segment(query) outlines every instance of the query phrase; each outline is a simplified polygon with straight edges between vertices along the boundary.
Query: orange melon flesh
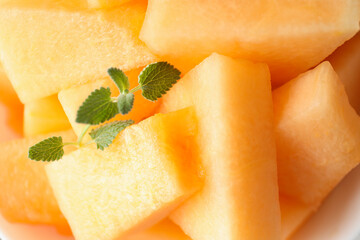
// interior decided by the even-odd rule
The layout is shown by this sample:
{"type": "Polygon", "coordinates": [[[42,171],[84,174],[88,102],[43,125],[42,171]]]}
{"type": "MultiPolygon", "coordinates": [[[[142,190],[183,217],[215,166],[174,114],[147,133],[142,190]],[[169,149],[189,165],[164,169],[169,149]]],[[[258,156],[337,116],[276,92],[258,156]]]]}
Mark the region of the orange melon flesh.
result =
{"type": "Polygon", "coordinates": [[[210,1],[197,1],[189,0],[175,1],[149,0],[148,9],[140,37],[154,53],[169,59],[175,59],[172,63],[177,64],[176,60],[183,62],[197,62],[215,51],[219,53],[233,57],[239,57],[259,62],[266,62],[270,67],[273,84],[278,86],[317,64],[347,40],[351,38],[359,29],[360,14],[357,0],[338,1],[334,0],[279,1],[267,0],[258,1],[238,0],[230,0],[226,1],[220,0],[210,1]]]}
{"type": "Polygon", "coordinates": [[[91,8],[108,8],[117,7],[131,0],[88,0],[88,6],[91,8]]]}
{"type": "Polygon", "coordinates": [[[290,198],[306,204],[317,204],[322,201],[344,176],[360,162],[360,119],[349,103],[343,85],[329,62],[324,62],[317,67],[303,74],[273,92],[275,116],[279,179],[280,193],[290,198]]]}
{"type": "Polygon", "coordinates": [[[68,120],[58,99],[57,95],[53,95],[48,97],[36,100],[30,102],[25,104],[24,117],[24,134],[29,137],[52,132],[59,131],[67,130],[71,128],[71,126],[68,120]]]}
{"type": "Polygon", "coordinates": [[[357,112],[360,116],[360,71],[359,67],[360,57],[360,33],[359,33],[343,45],[334,52],[328,59],[332,65],[334,69],[343,83],[351,105],[357,112]]]}
{"type": "Polygon", "coordinates": [[[68,221],[76,239],[91,239],[114,240],[132,233],[138,232],[155,224],[165,217],[181,203],[199,189],[201,183],[198,174],[198,165],[193,156],[194,138],[197,130],[195,113],[192,109],[186,109],[174,113],[156,115],[126,129],[118,136],[110,147],[102,151],[92,148],[82,148],[64,157],[61,161],[53,162],[46,166],[46,170],[60,207],[68,221]]]}
{"type": "Polygon", "coordinates": [[[5,73],[0,62],[0,134],[0,141],[5,141],[14,139],[22,137],[23,127],[23,115],[24,107],[17,96],[15,91],[12,86],[8,78],[5,73]]]}
{"type": "MultiPolygon", "coordinates": [[[[76,123],[76,118],[78,109],[86,99],[91,93],[93,91],[102,87],[110,87],[113,96],[119,96],[119,91],[113,82],[108,78],[92,83],[90,83],[61,91],[58,96],[61,104],[74,130],[77,135],[81,134],[81,133],[85,125],[76,123]]],[[[122,120],[131,119],[138,122],[151,115],[156,111],[159,101],[155,102],[148,101],[141,95],[141,91],[138,91],[134,93],[135,97],[134,105],[132,110],[129,114],[125,115],[118,114],[114,119],[117,120],[122,120]]],[[[140,68],[135,70],[127,72],[126,75],[128,76],[130,83],[130,87],[133,88],[138,85],[138,76],[143,68],[140,68]]]]}
{"type": "Polygon", "coordinates": [[[280,196],[281,219],[282,230],[281,231],[281,240],[289,240],[292,235],[311,215],[318,208],[318,204],[305,204],[295,200],[287,198],[283,196],[280,196]]]}
{"type": "Polygon", "coordinates": [[[73,86],[97,80],[107,76],[107,69],[111,67],[118,67],[125,71],[143,66],[155,61],[155,57],[137,37],[145,15],[146,3],[142,2],[129,3],[113,10],[105,11],[69,11],[52,8],[28,8],[15,1],[11,7],[0,7],[0,22],[4,23],[0,30],[0,49],[2,53],[1,57],[6,71],[12,83],[22,102],[27,102],[40,98],[46,97],[73,86]]]}
{"type": "Polygon", "coordinates": [[[1,188],[0,195],[0,211],[6,220],[12,222],[38,224],[50,224],[62,229],[68,226],[66,221],[59,208],[50,186],[44,168],[46,163],[32,161],[28,159],[28,151],[29,147],[46,138],[52,136],[62,136],[65,141],[75,141],[75,136],[72,131],[54,133],[50,135],[44,135],[31,138],[26,138],[7,142],[3,142],[0,146],[1,155],[0,156],[0,162],[1,166],[0,171],[0,184],[1,188]]]}
{"type": "Polygon", "coordinates": [[[188,106],[194,106],[199,122],[199,132],[197,139],[199,146],[199,153],[205,172],[205,183],[203,189],[169,216],[177,224],[194,240],[229,240],[280,239],[280,216],[277,181],[275,144],[272,121],[273,117],[270,80],[270,74],[268,68],[265,64],[257,64],[243,60],[236,60],[214,53],[182,78],[164,98],[162,111],[171,111],[188,106]]]}
{"type": "Polygon", "coordinates": [[[166,219],[147,230],[143,232],[127,237],[124,238],[124,240],[191,240],[189,237],[185,235],[179,227],[173,223],[168,219],[166,219]]]}

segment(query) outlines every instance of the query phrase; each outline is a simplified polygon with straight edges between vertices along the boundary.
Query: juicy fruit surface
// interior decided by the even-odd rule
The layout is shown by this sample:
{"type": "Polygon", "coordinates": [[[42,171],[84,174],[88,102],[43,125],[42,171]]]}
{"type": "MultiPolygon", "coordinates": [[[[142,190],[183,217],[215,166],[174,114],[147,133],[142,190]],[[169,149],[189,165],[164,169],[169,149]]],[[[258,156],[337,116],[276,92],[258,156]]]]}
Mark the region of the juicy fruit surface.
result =
{"type": "Polygon", "coordinates": [[[146,2],[133,2],[108,11],[67,11],[55,9],[33,9],[18,7],[0,7],[0,22],[6,23],[0,30],[0,46],[4,67],[10,79],[22,102],[26,102],[51,95],[72,86],[98,80],[106,76],[108,67],[118,67],[124,71],[130,70],[154,62],[155,58],[138,38],[139,31],[143,21],[146,9],[146,2]]]}
{"type": "Polygon", "coordinates": [[[88,0],[88,4],[90,8],[107,8],[116,7],[121,5],[131,0],[88,0]]]}
{"type": "MultiPolygon", "coordinates": [[[[115,86],[114,82],[107,78],[99,81],[64,90],[59,93],[59,99],[64,110],[76,134],[79,135],[83,129],[84,125],[76,123],[76,118],[78,109],[86,99],[95,89],[99,89],[101,87],[110,87],[113,96],[119,96],[119,89],[115,86]]],[[[141,91],[138,91],[134,93],[135,95],[135,99],[132,111],[128,115],[123,115],[119,114],[111,121],[116,120],[124,120],[131,119],[138,122],[146,118],[155,113],[160,101],[154,102],[148,101],[141,95],[141,91]]],[[[126,73],[127,77],[128,76],[131,88],[138,86],[138,76],[143,68],[141,68],[127,72],[126,73]]]]}
{"type": "Polygon", "coordinates": [[[3,69],[0,63],[0,134],[0,141],[10,140],[15,139],[21,137],[23,129],[23,112],[24,106],[19,100],[12,86],[3,69]]]}
{"type": "Polygon", "coordinates": [[[340,79],[343,83],[351,105],[357,112],[360,116],[360,68],[358,67],[360,60],[360,32],[333,53],[328,59],[331,64],[338,75],[340,79]]]}
{"type": "Polygon", "coordinates": [[[360,162],[360,118],[349,103],[343,86],[329,62],[324,62],[314,69],[296,78],[273,92],[275,115],[278,160],[279,182],[280,193],[304,203],[320,203],[346,174],[360,162]]]}
{"type": "Polygon", "coordinates": [[[259,62],[264,62],[269,65],[272,75],[273,85],[279,85],[319,63],[339,46],[354,35],[359,29],[360,12],[358,10],[358,0],[347,0],[343,1],[331,0],[282,1],[265,0],[259,1],[235,0],[225,1],[221,0],[211,1],[200,1],[186,0],[176,1],[150,0],[140,37],[152,51],[159,55],[172,59],[180,59],[187,62],[198,62],[213,52],[217,52],[232,57],[239,57],[259,62]]]}
{"type": "Polygon", "coordinates": [[[139,231],[152,225],[164,218],[182,202],[200,188],[197,165],[194,161],[194,137],[196,133],[196,118],[191,108],[164,115],[156,115],[126,129],[117,137],[112,145],[104,151],[100,151],[93,148],[82,148],[66,156],[60,161],[48,164],[46,170],[60,207],[69,222],[76,239],[117,239],[129,233],[139,231]]]}
{"type": "Polygon", "coordinates": [[[243,60],[238,61],[217,54],[213,54],[181,79],[164,98],[163,105],[163,111],[171,111],[194,105],[199,123],[199,133],[197,139],[199,146],[199,153],[205,172],[205,181],[204,188],[171,215],[171,219],[181,226],[185,233],[193,239],[200,240],[217,239],[222,240],[251,239],[280,239],[280,215],[276,171],[276,165],[275,142],[272,129],[273,110],[271,97],[270,75],[266,64],[256,64],[243,60]]]}
{"type": "Polygon", "coordinates": [[[293,199],[290,199],[283,196],[280,196],[281,219],[281,239],[286,240],[290,239],[290,237],[311,215],[318,208],[318,204],[305,204],[293,199]]]}
{"type": "MultiPolygon", "coordinates": [[[[28,159],[28,148],[34,144],[49,136],[38,136],[38,137],[16,140],[0,144],[0,162],[1,166],[0,171],[0,184],[1,188],[0,195],[0,212],[8,221],[13,222],[44,224],[50,224],[62,229],[67,227],[67,222],[61,213],[48,181],[45,171],[45,163],[32,161],[28,159]]],[[[72,141],[76,138],[72,131],[67,132],[53,133],[62,136],[65,141],[72,141]]]]}
{"type": "Polygon", "coordinates": [[[185,235],[179,227],[170,221],[170,220],[166,219],[147,230],[143,232],[127,237],[124,238],[124,240],[192,240],[187,236],[185,235]]]}
{"type": "Polygon", "coordinates": [[[71,128],[71,126],[58,99],[57,95],[53,95],[48,97],[36,100],[30,102],[25,104],[24,117],[24,134],[26,137],[35,136],[40,134],[44,134],[52,132],[67,130],[71,128]]]}

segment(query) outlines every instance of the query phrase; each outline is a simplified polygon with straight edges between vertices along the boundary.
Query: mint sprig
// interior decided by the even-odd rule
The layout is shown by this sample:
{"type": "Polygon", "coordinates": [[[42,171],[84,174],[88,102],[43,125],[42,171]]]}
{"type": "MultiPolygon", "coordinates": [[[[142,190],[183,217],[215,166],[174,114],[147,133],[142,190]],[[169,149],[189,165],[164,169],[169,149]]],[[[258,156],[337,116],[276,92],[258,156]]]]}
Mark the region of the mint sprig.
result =
{"type": "Polygon", "coordinates": [[[169,63],[165,62],[158,62],[149,65],[140,73],[139,78],[139,83],[143,92],[142,91],[142,95],[148,100],[155,101],[168,91],[180,78],[181,72],[169,63]]]}
{"type": "Polygon", "coordinates": [[[111,144],[118,134],[126,128],[134,123],[134,120],[115,121],[102,125],[97,128],[92,130],[89,134],[92,139],[88,143],[83,143],[83,138],[92,125],[97,125],[112,119],[118,114],[126,115],[132,110],[135,98],[134,92],[142,90],[142,96],[151,101],[155,101],[164,95],[180,78],[180,71],[170,64],[166,62],[158,62],[149,65],[143,69],[138,78],[139,85],[130,90],[130,84],[127,76],[120,69],[114,68],[108,69],[108,73],[115,84],[119,88],[120,94],[113,98],[110,88],[106,88],[102,87],[93,91],[82,104],[78,110],[76,120],[77,123],[87,124],[79,137],[77,142],[64,144],[61,137],[52,137],[44,140],[29,148],[29,158],[38,161],[55,161],[61,159],[64,154],[64,146],[69,145],[74,145],[79,148],[85,145],[96,143],[98,149],[103,150],[111,144]]]}
{"type": "Polygon", "coordinates": [[[29,158],[36,161],[47,161],[45,162],[53,161],[61,159],[64,154],[63,146],[64,147],[63,141],[61,136],[59,137],[52,137],[44,140],[31,147],[30,147],[28,155],[29,158]]]}
{"type": "Polygon", "coordinates": [[[101,87],[101,88],[96,90],[92,92],[80,107],[77,114],[76,122],[85,124],[96,125],[104,122],[114,117],[118,114],[118,110],[117,103],[113,102],[111,98],[111,92],[110,88],[106,88],[101,87]]]}
{"type": "Polygon", "coordinates": [[[89,134],[96,144],[98,149],[103,150],[110,145],[119,133],[127,127],[133,124],[135,122],[132,120],[125,120],[121,121],[115,121],[110,123],[104,124],[104,125],[92,130],[89,134]]]}
{"type": "Polygon", "coordinates": [[[111,78],[119,89],[120,93],[123,93],[126,92],[124,91],[129,89],[130,85],[128,78],[123,71],[117,68],[110,68],[109,70],[108,68],[108,73],[111,78]]]}

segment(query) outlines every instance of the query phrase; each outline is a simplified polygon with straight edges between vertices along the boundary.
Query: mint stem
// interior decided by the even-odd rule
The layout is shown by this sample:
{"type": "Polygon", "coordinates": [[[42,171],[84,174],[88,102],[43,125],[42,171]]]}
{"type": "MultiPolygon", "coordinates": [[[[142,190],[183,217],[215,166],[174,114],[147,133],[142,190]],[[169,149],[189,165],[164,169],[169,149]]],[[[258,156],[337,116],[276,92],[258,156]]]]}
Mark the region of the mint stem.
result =
{"type": "Polygon", "coordinates": [[[85,135],[91,126],[90,124],[88,125],[86,125],[83,129],[78,139],[77,144],[80,148],[82,145],[82,141],[85,135]]]}
{"type": "Polygon", "coordinates": [[[133,93],[141,89],[142,87],[143,86],[139,85],[138,86],[132,89],[132,91],[131,89],[129,93],[133,93]]]}

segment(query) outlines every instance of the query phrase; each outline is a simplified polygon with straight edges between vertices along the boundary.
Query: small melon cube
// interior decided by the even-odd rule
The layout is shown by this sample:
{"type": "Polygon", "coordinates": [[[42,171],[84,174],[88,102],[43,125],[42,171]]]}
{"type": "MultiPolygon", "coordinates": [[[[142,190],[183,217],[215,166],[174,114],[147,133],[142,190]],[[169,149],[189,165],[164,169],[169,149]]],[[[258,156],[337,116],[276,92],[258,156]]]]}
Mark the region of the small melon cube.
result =
{"type": "MultiPolygon", "coordinates": [[[[113,82],[108,78],[92,83],[90,83],[72,88],[59,92],[59,99],[62,106],[76,134],[79,135],[83,129],[85,125],[76,123],[76,117],[78,109],[90,94],[93,91],[102,87],[110,87],[113,96],[117,96],[120,92],[113,82]]],[[[159,104],[159,101],[153,102],[147,100],[141,95],[141,91],[137,91],[135,94],[135,99],[132,111],[128,115],[123,115],[119,114],[113,119],[118,120],[122,120],[131,119],[138,122],[154,114],[159,104]]],[[[138,76],[143,68],[141,68],[127,72],[126,73],[130,82],[130,87],[133,88],[138,85],[138,76]]]]}
{"type": "Polygon", "coordinates": [[[244,0],[219,0],[205,1],[183,0],[179,1],[149,0],[148,8],[140,37],[153,52],[168,59],[180,59],[184,62],[199,62],[214,51],[232,57],[239,57],[252,60],[256,62],[266,62],[270,67],[273,84],[280,85],[317,64],[330,54],[338,47],[353,36],[359,29],[360,13],[358,9],[359,0],[340,1],[336,0],[306,0],[300,1],[278,0],[258,0],[254,1],[244,0]]]}
{"type": "Polygon", "coordinates": [[[71,126],[58,99],[57,95],[53,95],[48,97],[32,101],[25,104],[24,117],[24,132],[25,136],[33,136],[53,132],[67,130],[71,128],[71,126]]]}
{"type": "Polygon", "coordinates": [[[186,109],[172,113],[156,115],[126,129],[118,136],[110,147],[102,151],[92,148],[82,148],[66,156],[58,162],[53,162],[46,166],[46,170],[60,207],[68,221],[77,240],[93,239],[110,240],[118,239],[128,234],[135,233],[155,224],[165,217],[185,200],[199,189],[201,183],[199,178],[198,165],[194,153],[196,149],[194,139],[197,132],[195,113],[192,109],[186,109]]]}
{"type": "Polygon", "coordinates": [[[168,219],[166,219],[147,230],[143,232],[127,237],[126,237],[122,240],[192,240],[187,236],[186,236],[178,226],[173,223],[168,219]]]}
{"type": "Polygon", "coordinates": [[[261,239],[274,240],[280,238],[280,214],[278,192],[276,163],[275,140],[273,130],[273,110],[271,94],[270,75],[267,65],[260,63],[256,64],[245,60],[237,60],[214,53],[182,78],[163,99],[163,111],[167,112],[194,105],[199,123],[199,132],[198,137],[199,153],[205,172],[205,181],[204,188],[172,214],[170,218],[182,228],[187,235],[196,240],[216,240],[261,239]]]}
{"type": "Polygon", "coordinates": [[[131,0],[88,0],[88,4],[89,8],[108,8],[117,7],[131,0]]]}
{"type": "Polygon", "coordinates": [[[0,143],[0,184],[1,188],[0,195],[0,211],[6,220],[13,222],[25,223],[48,224],[54,225],[62,229],[67,227],[67,223],[59,208],[48,181],[45,171],[45,162],[36,162],[28,159],[28,151],[29,147],[46,138],[52,136],[62,136],[65,141],[74,141],[76,138],[72,131],[53,133],[54,134],[22,139],[0,143]]]}
{"type": "Polygon", "coordinates": [[[307,204],[312,203],[316,204],[322,201],[344,176],[360,162],[360,118],[349,104],[343,85],[329,62],[324,62],[314,69],[303,74],[277,89],[273,93],[275,116],[280,194],[307,204]]]}
{"type": "Polygon", "coordinates": [[[0,21],[2,25],[0,29],[0,43],[1,57],[6,71],[12,83],[22,102],[28,102],[35,99],[46,97],[73,86],[97,80],[107,76],[107,69],[111,67],[118,67],[125,71],[140,67],[155,61],[155,57],[138,38],[139,32],[145,15],[146,7],[146,2],[137,2],[126,4],[113,10],[105,11],[76,11],[64,9],[24,7],[22,2],[15,1],[10,7],[0,7],[0,21]]]}
{"type": "Polygon", "coordinates": [[[352,106],[357,112],[360,116],[360,70],[359,66],[360,58],[360,32],[358,34],[335,51],[328,59],[332,65],[334,69],[339,76],[340,79],[344,84],[346,92],[349,98],[349,101],[352,106]]]}

